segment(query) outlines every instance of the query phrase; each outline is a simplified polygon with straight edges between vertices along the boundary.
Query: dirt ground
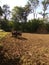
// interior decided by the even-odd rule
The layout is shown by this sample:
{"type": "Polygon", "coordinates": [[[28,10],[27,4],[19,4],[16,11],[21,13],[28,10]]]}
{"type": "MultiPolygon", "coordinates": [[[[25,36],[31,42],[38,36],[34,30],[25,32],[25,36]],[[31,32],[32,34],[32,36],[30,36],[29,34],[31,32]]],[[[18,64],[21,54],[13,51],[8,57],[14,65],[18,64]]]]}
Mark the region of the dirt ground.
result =
{"type": "MultiPolygon", "coordinates": [[[[22,60],[21,64],[22,63],[21,65],[49,65],[49,34],[35,34],[27,33],[23,33],[21,37],[16,37],[18,38],[12,37],[11,33],[8,35],[1,41],[0,42],[3,46],[3,48],[4,46],[3,51],[5,51],[5,52],[4,56],[8,58],[9,59],[11,59],[12,57],[12,59],[17,57],[17,56],[21,57],[21,62],[22,60]]],[[[10,65],[10,64],[9,63],[9,65],[10,65]]],[[[15,63],[15,65],[16,65],[16,64],[15,63]]],[[[18,65],[19,65],[19,64],[18,63],[18,65]]]]}

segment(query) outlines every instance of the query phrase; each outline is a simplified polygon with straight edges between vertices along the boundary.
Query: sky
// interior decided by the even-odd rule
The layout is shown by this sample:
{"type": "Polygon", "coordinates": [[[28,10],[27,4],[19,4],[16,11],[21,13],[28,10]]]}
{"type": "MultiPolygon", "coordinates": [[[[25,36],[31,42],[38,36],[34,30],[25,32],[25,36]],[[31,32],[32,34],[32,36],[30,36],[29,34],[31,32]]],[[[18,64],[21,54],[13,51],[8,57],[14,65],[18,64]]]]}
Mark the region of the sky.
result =
{"type": "MultiPolygon", "coordinates": [[[[2,7],[5,3],[6,4],[10,6],[10,10],[11,10],[15,7],[13,6],[20,6],[24,7],[27,3],[28,0],[0,0],[0,4],[2,7]]],[[[40,4],[38,5],[41,7],[38,7],[37,12],[38,13],[42,11],[41,1],[43,0],[40,0],[40,4]]],[[[33,18],[33,14],[30,14],[28,17],[28,19],[32,19],[33,18]]],[[[38,14],[37,18],[42,18],[42,16],[38,14]]]]}
{"type": "Polygon", "coordinates": [[[0,5],[3,6],[3,4],[6,4],[10,6],[10,10],[11,9],[15,6],[25,6],[25,4],[26,4],[28,0],[0,0],[0,5]]]}

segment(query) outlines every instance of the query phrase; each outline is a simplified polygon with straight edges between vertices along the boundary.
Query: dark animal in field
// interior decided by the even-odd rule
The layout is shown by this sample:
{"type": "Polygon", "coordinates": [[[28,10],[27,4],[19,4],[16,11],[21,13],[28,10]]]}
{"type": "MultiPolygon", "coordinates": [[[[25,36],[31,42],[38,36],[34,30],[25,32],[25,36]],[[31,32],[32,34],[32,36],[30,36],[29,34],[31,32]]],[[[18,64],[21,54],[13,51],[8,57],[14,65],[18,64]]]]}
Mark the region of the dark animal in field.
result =
{"type": "Polygon", "coordinates": [[[22,33],[19,31],[12,31],[12,36],[18,37],[16,36],[22,36],[22,33]]]}

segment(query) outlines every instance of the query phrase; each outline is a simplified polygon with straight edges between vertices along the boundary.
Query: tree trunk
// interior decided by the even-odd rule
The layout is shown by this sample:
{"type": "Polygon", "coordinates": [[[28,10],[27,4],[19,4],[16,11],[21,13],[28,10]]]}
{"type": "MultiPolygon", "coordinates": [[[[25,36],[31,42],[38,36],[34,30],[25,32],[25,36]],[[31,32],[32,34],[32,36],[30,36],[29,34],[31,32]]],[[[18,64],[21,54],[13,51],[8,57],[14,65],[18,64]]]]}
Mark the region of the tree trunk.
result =
{"type": "Polygon", "coordinates": [[[36,10],[34,8],[33,12],[34,20],[36,17],[36,10]]]}

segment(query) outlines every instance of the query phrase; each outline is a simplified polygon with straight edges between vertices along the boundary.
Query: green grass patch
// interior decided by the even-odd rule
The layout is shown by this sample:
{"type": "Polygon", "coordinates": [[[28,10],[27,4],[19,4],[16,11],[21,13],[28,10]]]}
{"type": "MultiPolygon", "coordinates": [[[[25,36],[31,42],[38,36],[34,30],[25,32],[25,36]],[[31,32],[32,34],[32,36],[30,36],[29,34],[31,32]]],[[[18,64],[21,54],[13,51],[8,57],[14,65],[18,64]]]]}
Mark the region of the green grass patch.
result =
{"type": "Polygon", "coordinates": [[[7,35],[9,33],[7,32],[0,31],[0,39],[1,39],[7,35]]]}

